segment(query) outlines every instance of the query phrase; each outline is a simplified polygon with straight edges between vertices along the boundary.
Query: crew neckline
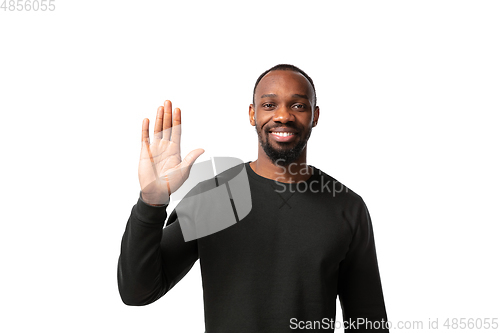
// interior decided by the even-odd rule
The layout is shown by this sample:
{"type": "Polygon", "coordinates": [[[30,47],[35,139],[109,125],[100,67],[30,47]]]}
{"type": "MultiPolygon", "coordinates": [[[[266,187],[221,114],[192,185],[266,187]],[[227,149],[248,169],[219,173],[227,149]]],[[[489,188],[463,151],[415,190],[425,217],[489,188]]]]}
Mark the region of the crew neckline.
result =
{"type": "Polygon", "coordinates": [[[313,172],[309,178],[303,181],[291,183],[282,182],[272,179],[267,178],[260,175],[255,172],[250,165],[251,161],[249,161],[245,163],[245,165],[246,169],[249,176],[258,181],[261,183],[272,184],[270,185],[282,184],[292,188],[300,184],[304,183],[308,184],[312,181],[318,178],[321,172],[320,170],[315,167],[311,165],[307,165],[313,169],[313,172]]]}

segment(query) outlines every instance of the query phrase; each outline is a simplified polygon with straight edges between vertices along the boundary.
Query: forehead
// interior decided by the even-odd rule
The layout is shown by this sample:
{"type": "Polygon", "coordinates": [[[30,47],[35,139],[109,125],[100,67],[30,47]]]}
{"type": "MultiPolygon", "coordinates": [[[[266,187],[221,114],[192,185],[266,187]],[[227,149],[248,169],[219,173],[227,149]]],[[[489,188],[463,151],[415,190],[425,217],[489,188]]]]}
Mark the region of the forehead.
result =
{"type": "Polygon", "coordinates": [[[312,102],[313,90],[311,83],[301,74],[293,71],[276,70],[268,73],[263,77],[256,88],[255,97],[259,99],[262,95],[269,94],[275,94],[279,97],[287,97],[296,94],[307,95],[312,102]]]}

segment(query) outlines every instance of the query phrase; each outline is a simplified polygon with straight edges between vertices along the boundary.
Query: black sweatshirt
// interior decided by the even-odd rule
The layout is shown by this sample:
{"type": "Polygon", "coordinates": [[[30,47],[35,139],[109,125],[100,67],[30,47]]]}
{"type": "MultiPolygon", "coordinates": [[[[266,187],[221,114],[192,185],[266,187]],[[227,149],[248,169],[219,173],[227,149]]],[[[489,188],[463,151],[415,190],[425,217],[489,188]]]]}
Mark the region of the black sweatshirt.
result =
{"type": "MultiPolygon", "coordinates": [[[[242,220],[223,230],[185,243],[175,209],[164,228],[167,206],[150,206],[140,199],[133,208],[123,236],[118,267],[118,286],[123,302],[129,305],[144,305],[154,302],[170,290],[191,268],[198,258],[201,264],[206,333],[236,333],[289,332],[300,328],[320,332],[333,331],[336,311],[336,298],[339,294],[346,332],[356,330],[370,333],[370,327],[383,327],[387,320],[376,255],[372,225],[366,205],[361,197],[330,176],[313,167],[314,173],[305,183],[285,184],[259,176],[245,163],[251,192],[252,210],[242,220]]],[[[380,329],[375,332],[388,332],[388,329],[380,329]]],[[[224,172],[217,177],[224,178],[224,172]]]]}

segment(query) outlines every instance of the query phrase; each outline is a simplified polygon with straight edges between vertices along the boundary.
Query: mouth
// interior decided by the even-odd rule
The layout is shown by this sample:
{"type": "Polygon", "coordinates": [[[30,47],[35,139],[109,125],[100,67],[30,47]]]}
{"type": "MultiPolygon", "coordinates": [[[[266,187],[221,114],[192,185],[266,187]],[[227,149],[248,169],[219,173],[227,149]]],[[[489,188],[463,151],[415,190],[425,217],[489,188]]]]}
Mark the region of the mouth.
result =
{"type": "Polygon", "coordinates": [[[275,141],[280,142],[289,142],[293,140],[294,140],[297,135],[297,134],[294,130],[285,128],[276,128],[270,131],[269,132],[270,135],[275,141]]]}

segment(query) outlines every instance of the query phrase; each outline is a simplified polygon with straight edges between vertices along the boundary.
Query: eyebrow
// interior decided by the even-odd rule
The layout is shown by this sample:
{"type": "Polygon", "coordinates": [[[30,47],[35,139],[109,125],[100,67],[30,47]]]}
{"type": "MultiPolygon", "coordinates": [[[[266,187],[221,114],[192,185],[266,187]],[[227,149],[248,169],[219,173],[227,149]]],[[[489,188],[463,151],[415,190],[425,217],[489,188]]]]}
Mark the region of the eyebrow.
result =
{"type": "MultiPolygon", "coordinates": [[[[297,97],[305,99],[309,100],[308,99],[310,98],[306,95],[298,94],[293,94],[292,97],[297,97]]],[[[277,97],[277,95],[275,94],[265,94],[261,96],[261,98],[272,97],[277,97]]]]}
{"type": "Polygon", "coordinates": [[[293,97],[297,97],[305,99],[307,99],[308,101],[309,97],[307,95],[295,94],[291,96],[293,97]]]}

